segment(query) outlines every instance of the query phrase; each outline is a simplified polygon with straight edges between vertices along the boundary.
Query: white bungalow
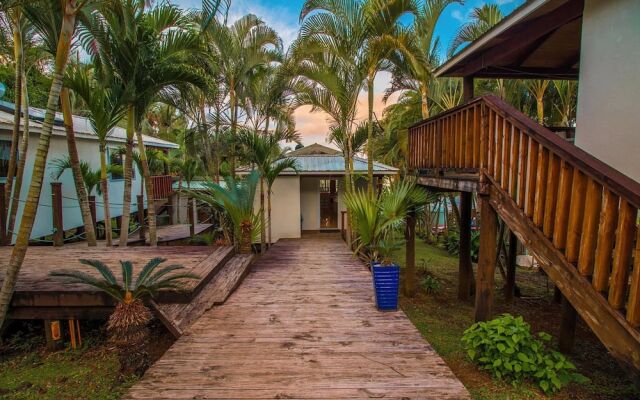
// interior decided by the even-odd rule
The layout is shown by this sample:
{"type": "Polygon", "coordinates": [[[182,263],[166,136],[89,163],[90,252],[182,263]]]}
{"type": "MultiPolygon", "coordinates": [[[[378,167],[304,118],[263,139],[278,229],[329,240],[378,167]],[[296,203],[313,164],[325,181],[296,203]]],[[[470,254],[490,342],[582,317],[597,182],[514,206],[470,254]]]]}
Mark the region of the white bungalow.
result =
{"type": "MultiPolygon", "coordinates": [[[[275,180],[272,190],[272,242],[282,238],[300,238],[303,232],[336,231],[342,229],[342,212],[346,210],[343,198],[345,167],[344,158],[340,151],[316,143],[291,152],[288,156],[296,160],[298,171],[286,170],[275,180]]],[[[362,178],[357,178],[356,187],[366,188],[366,180],[361,177],[367,174],[367,160],[359,157],[354,157],[354,174],[362,178]]],[[[398,169],[378,162],[374,162],[374,176],[378,179],[388,175],[394,175],[398,174],[398,169]]],[[[256,207],[259,207],[259,196],[256,196],[256,207]]]]}
{"type": "MultiPolygon", "coordinates": [[[[65,171],[59,180],[55,180],[51,175],[52,170],[51,161],[67,157],[68,153],[65,130],[61,116],[59,112],[55,120],[50,145],[40,201],[31,237],[38,238],[51,234],[53,230],[51,182],[62,182],[62,200],[64,229],[69,230],[83,225],[71,171],[65,171]]],[[[45,110],[30,108],[30,136],[23,185],[20,196],[21,202],[18,209],[15,231],[17,231],[23,206],[26,199],[40,133],[45,110]]],[[[98,141],[87,118],[74,116],[73,120],[79,156],[80,160],[87,161],[95,170],[100,167],[98,141]]],[[[12,103],[0,101],[0,183],[6,180],[13,126],[14,108],[12,103]]],[[[121,176],[111,175],[109,180],[110,210],[112,218],[116,218],[122,215],[122,206],[124,181],[121,176]]],[[[125,145],[126,139],[126,130],[116,127],[107,141],[108,161],[113,164],[121,164],[123,160],[115,150],[125,145]]],[[[146,146],[167,151],[173,148],[179,148],[177,144],[153,137],[144,135],[144,142],[146,146]]],[[[132,199],[131,212],[137,212],[136,196],[140,194],[140,173],[135,168],[132,184],[132,199]]],[[[96,221],[103,221],[102,199],[97,193],[91,193],[96,196],[96,221]]]]}

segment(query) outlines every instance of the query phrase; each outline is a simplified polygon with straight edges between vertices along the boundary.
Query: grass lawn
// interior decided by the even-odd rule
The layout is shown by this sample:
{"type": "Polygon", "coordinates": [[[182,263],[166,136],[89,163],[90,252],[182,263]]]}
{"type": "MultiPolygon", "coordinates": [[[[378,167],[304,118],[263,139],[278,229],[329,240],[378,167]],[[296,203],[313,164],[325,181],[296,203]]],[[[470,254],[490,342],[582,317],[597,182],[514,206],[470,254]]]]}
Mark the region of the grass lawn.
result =
{"type": "MultiPolygon", "coordinates": [[[[426,244],[418,239],[416,246],[416,262],[420,276],[430,275],[440,281],[440,291],[431,295],[421,288],[415,299],[401,298],[401,307],[426,339],[446,361],[456,375],[476,399],[541,399],[546,397],[532,385],[526,384],[516,386],[493,380],[489,374],[479,370],[467,358],[460,339],[465,329],[473,324],[473,303],[457,301],[457,280],[458,258],[433,245],[426,244]]],[[[583,322],[579,321],[576,334],[575,353],[569,356],[581,373],[591,379],[590,383],[581,385],[573,384],[552,396],[553,399],[640,399],[640,393],[627,378],[624,372],[583,322]]],[[[544,275],[536,271],[519,268],[517,272],[517,283],[523,295],[511,304],[506,304],[501,289],[504,283],[497,271],[494,310],[496,315],[508,312],[514,315],[522,315],[535,332],[542,331],[555,335],[559,329],[560,305],[553,302],[553,287],[544,275]]],[[[404,249],[398,253],[397,261],[404,266],[404,249]]]]}
{"type": "MultiPolygon", "coordinates": [[[[0,348],[0,399],[70,399],[83,399],[100,400],[119,399],[130,386],[138,379],[134,376],[122,377],[119,373],[119,367],[116,353],[105,340],[104,323],[98,322],[91,324],[83,321],[83,347],[74,351],[69,349],[69,345],[65,343],[65,349],[53,352],[45,351],[42,323],[34,321],[26,323],[19,323],[0,348]]],[[[152,336],[150,341],[154,347],[149,347],[148,351],[152,360],[157,359],[172,342],[162,327],[152,322],[151,330],[152,336]]]]}

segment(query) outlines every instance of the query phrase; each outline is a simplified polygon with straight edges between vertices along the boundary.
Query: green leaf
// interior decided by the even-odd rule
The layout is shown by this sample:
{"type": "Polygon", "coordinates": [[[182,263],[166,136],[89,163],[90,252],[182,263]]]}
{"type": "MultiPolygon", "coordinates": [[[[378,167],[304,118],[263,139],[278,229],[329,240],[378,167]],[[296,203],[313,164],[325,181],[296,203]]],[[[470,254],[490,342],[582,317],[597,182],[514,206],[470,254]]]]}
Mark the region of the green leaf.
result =
{"type": "Polygon", "coordinates": [[[530,358],[525,354],[521,352],[517,354],[518,359],[524,362],[530,362],[530,358]]]}
{"type": "Polygon", "coordinates": [[[548,392],[549,388],[549,383],[547,381],[543,380],[539,382],[539,384],[542,389],[545,393],[548,392]]]}

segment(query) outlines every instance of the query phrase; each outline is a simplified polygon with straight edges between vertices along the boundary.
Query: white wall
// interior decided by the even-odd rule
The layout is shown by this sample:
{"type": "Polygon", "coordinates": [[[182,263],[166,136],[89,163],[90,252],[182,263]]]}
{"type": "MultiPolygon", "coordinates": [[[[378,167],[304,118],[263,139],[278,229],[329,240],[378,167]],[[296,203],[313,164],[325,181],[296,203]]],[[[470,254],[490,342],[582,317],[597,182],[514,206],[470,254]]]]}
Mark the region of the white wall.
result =
{"type": "Polygon", "coordinates": [[[637,108],[640,98],[640,0],[586,0],[584,9],[581,48],[580,75],[577,112],[576,145],[634,179],[640,182],[640,113],[637,108]]]}
{"type": "MultiPolygon", "coordinates": [[[[62,158],[68,155],[66,138],[53,135],[51,139],[47,162],[41,193],[40,201],[31,237],[36,238],[49,235],[53,232],[51,188],[51,182],[56,182],[51,175],[51,161],[57,158],[62,158]]],[[[67,169],[58,181],[62,183],[63,209],[63,223],[65,230],[84,225],[83,224],[71,171],[67,169]]],[[[21,201],[18,210],[15,231],[18,232],[20,218],[32,176],[36,150],[39,138],[39,134],[32,134],[30,137],[22,188],[20,197],[21,201]]],[[[77,146],[80,160],[87,161],[95,169],[99,169],[99,149],[97,140],[77,138],[77,146]]],[[[122,215],[122,208],[124,184],[124,180],[109,180],[110,213],[113,218],[122,215]]],[[[136,169],[135,178],[132,182],[132,197],[131,212],[137,212],[136,196],[140,193],[140,174],[136,169]]],[[[96,212],[98,221],[103,220],[103,210],[102,197],[96,194],[96,212]]],[[[11,140],[10,132],[0,130],[0,138],[4,140],[11,140]]],[[[121,147],[121,143],[112,143],[107,146],[114,149],[121,147]]]]}
{"type": "Polygon", "coordinates": [[[312,177],[300,177],[300,204],[302,219],[302,230],[320,230],[320,205],[319,184],[320,178],[312,177]]]}
{"type": "MultiPolygon", "coordinates": [[[[272,189],[271,204],[272,208],[271,212],[272,224],[271,228],[272,232],[272,241],[275,242],[280,239],[285,238],[300,238],[301,234],[300,225],[300,176],[279,176],[274,182],[272,189]]],[[[255,198],[254,205],[256,212],[260,210],[260,191],[258,186],[255,198]]],[[[265,192],[265,214],[267,211],[267,197],[265,192]]]]}

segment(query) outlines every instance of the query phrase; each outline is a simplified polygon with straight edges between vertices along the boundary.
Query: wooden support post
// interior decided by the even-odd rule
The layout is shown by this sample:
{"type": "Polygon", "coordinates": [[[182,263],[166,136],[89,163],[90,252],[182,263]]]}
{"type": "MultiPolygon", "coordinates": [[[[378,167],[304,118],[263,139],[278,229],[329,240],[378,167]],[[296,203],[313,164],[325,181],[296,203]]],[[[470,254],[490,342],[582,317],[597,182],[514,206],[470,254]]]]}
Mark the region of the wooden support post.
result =
{"type": "MultiPolygon", "coordinates": [[[[118,231],[119,235],[123,234],[122,233],[122,216],[117,216],[116,218],[115,216],[116,222],[116,228],[118,231]]],[[[111,221],[108,222],[111,223],[111,221]]]]}
{"type": "Polygon", "coordinates": [[[193,237],[195,236],[195,224],[197,223],[196,219],[195,210],[195,199],[189,199],[188,202],[188,208],[189,228],[190,236],[193,237]]]}
{"type": "Polygon", "coordinates": [[[564,353],[571,353],[574,344],[576,323],[577,323],[577,312],[568,300],[562,295],[562,309],[560,330],[559,337],[559,350],[564,353]]]}
{"type": "Polygon", "coordinates": [[[44,326],[47,350],[52,351],[56,350],[61,348],[62,342],[61,326],[60,321],[56,320],[44,320],[44,326]]]}
{"type": "Polygon", "coordinates": [[[474,78],[471,76],[466,76],[464,77],[463,78],[463,102],[467,102],[474,98],[474,78]]]}
{"type": "Polygon", "coordinates": [[[513,301],[516,287],[516,270],[517,248],[517,243],[518,243],[516,235],[512,231],[509,236],[509,245],[507,261],[506,283],[505,286],[505,299],[508,303],[513,301]]]}
{"type": "Polygon", "coordinates": [[[143,195],[137,195],[137,215],[138,221],[140,225],[139,232],[140,239],[145,240],[145,211],[144,204],[145,204],[143,195]]]}
{"type": "Polygon", "coordinates": [[[11,243],[12,233],[7,231],[7,206],[5,200],[5,183],[0,183],[0,245],[8,245],[11,243]]]}
{"type": "Polygon", "coordinates": [[[174,225],[176,223],[177,219],[177,205],[176,198],[180,195],[176,193],[172,193],[168,198],[168,202],[169,212],[168,211],[169,219],[169,223],[170,225],[174,225]]]}
{"type": "Polygon", "coordinates": [[[417,274],[415,262],[415,233],[416,219],[415,212],[413,210],[407,214],[405,228],[405,237],[406,245],[405,260],[406,264],[403,289],[406,296],[410,297],[414,297],[417,287],[417,274]]]}
{"type": "Polygon", "coordinates": [[[460,200],[459,255],[459,279],[458,298],[461,300],[468,300],[471,294],[471,289],[473,277],[473,270],[471,256],[471,219],[472,197],[472,193],[468,192],[461,192],[460,200]]]}
{"type": "Polygon", "coordinates": [[[71,346],[73,350],[76,350],[77,346],[76,335],[75,319],[69,319],[68,322],[69,333],[70,335],[71,346]]]}
{"type": "Polygon", "coordinates": [[[58,182],[51,182],[52,202],[52,206],[53,226],[54,230],[53,237],[53,242],[54,246],[63,246],[64,242],[64,236],[62,206],[62,192],[61,187],[62,183],[58,182]]]}
{"type": "Polygon", "coordinates": [[[96,207],[96,197],[94,196],[88,196],[89,206],[94,230],[95,231],[97,236],[97,226],[96,220],[97,222],[96,207]]]}
{"type": "Polygon", "coordinates": [[[481,223],[479,256],[476,280],[475,309],[475,321],[484,321],[491,318],[491,312],[493,297],[495,266],[496,267],[498,218],[496,212],[490,204],[488,195],[479,195],[480,213],[481,223]]]}

